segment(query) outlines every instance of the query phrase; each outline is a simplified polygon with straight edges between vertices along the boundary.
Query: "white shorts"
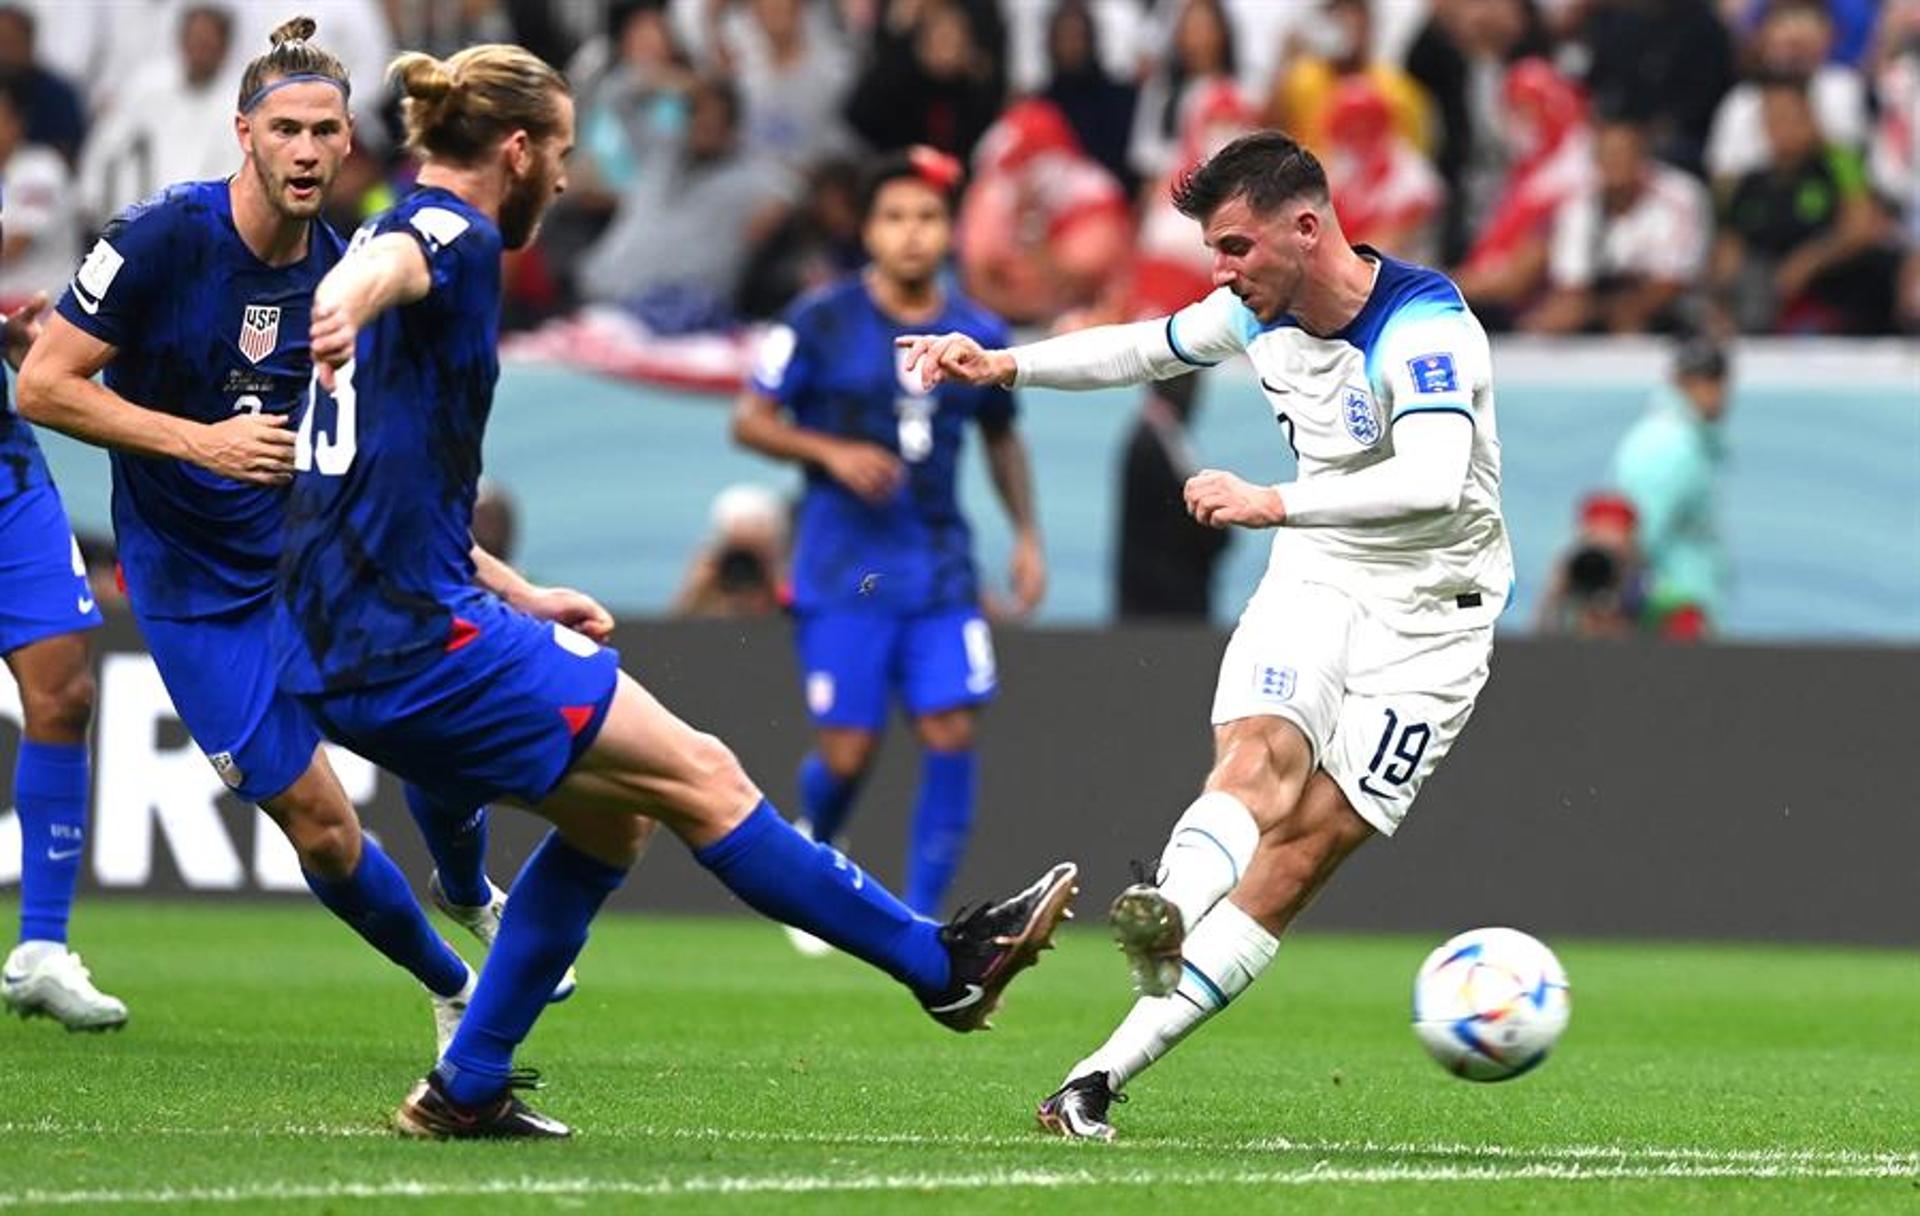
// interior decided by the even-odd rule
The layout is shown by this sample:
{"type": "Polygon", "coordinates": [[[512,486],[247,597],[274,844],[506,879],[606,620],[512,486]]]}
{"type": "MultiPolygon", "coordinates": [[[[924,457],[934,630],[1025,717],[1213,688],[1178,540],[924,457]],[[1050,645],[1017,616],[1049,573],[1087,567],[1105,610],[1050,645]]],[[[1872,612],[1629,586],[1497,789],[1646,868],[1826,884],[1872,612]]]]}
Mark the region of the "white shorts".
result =
{"type": "Polygon", "coordinates": [[[1215,726],[1250,717],[1279,716],[1294,722],[1310,740],[1316,764],[1337,782],[1359,815],[1384,835],[1393,835],[1427,777],[1439,766],[1472,713],[1477,695],[1488,679],[1493,630],[1491,626],[1430,635],[1403,634],[1378,620],[1347,593],[1325,584],[1264,580],[1243,614],[1223,657],[1210,719],[1215,726]]]}

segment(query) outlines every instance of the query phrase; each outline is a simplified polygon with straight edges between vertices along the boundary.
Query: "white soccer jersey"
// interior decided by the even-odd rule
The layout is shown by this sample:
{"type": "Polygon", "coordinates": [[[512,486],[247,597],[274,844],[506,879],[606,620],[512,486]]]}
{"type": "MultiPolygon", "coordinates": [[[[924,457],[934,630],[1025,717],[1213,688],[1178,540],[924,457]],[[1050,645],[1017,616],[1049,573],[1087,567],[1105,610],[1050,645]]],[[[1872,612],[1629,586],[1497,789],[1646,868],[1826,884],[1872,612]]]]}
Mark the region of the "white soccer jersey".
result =
{"type": "Polygon", "coordinates": [[[1265,326],[1225,287],[1167,319],[1166,340],[1180,360],[1205,368],[1243,351],[1248,355],[1305,482],[1342,477],[1384,461],[1393,454],[1392,421],[1411,413],[1441,411],[1459,414],[1475,428],[1468,480],[1456,510],[1390,522],[1334,527],[1282,527],[1274,530],[1268,577],[1330,584],[1353,594],[1384,622],[1403,633],[1428,634],[1487,626],[1501,613],[1512,585],[1511,554],[1499,503],[1500,460],[1488,338],[1455,286],[1438,272],[1378,255],[1378,278],[1361,312],[1337,334],[1322,338],[1305,333],[1290,317],[1265,326]]]}

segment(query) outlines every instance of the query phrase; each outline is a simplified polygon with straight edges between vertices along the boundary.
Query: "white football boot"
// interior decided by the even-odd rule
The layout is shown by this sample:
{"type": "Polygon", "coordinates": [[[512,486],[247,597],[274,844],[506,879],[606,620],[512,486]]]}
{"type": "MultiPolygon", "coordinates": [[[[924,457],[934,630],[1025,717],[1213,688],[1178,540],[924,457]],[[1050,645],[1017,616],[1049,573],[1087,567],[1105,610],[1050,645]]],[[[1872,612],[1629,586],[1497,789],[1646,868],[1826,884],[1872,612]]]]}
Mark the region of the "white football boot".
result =
{"type": "MultiPolygon", "coordinates": [[[[490,899],[486,905],[472,906],[455,904],[448,899],[442,887],[436,870],[430,877],[429,889],[432,902],[446,916],[464,928],[490,951],[498,933],[508,895],[489,880],[490,899]]],[[[577,987],[577,972],[570,966],[549,999],[549,1003],[557,1003],[572,997],[577,987]]]]}
{"type": "Polygon", "coordinates": [[[122,1029],[128,1020],[128,1009],[121,1000],[98,991],[80,957],[59,943],[29,942],[14,948],[0,973],[0,999],[9,1011],[25,1019],[42,1016],[53,1018],[71,1031],[97,1032],[122,1029]]]}

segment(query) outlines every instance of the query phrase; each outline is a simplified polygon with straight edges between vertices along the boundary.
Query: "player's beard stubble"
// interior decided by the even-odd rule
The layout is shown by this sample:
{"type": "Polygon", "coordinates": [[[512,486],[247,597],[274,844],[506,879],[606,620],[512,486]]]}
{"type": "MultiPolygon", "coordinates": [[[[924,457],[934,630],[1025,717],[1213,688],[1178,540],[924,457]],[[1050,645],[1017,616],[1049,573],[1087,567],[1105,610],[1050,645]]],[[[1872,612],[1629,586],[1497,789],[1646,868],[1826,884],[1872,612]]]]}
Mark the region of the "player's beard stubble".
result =
{"type": "Polygon", "coordinates": [[[502,242],[507,249],[520,249],[532,242],[547,208],[555,196],[553,176],[536,169],[527,176],[517,179],[501,203],[499,220],[502,242]]]}

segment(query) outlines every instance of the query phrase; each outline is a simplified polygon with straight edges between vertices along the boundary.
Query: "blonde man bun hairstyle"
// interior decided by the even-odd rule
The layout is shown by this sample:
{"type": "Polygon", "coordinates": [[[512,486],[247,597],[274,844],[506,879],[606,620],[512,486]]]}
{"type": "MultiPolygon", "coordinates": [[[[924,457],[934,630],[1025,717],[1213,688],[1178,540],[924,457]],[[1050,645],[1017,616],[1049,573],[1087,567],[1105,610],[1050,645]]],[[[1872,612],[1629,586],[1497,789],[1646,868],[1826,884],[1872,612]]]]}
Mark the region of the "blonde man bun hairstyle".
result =
{"type": "Polygon", "coordinates": [[[407,146],[418,155],[471,164],[514,130],[524,129],[536,140],[559,131],[560,114],[557,98],[571,92],[562,74],[521,46],[488,44],[467,48],[444,60],[419,52],[402,53],[389,67],[388,76],[400,90],[407,146]]]}

